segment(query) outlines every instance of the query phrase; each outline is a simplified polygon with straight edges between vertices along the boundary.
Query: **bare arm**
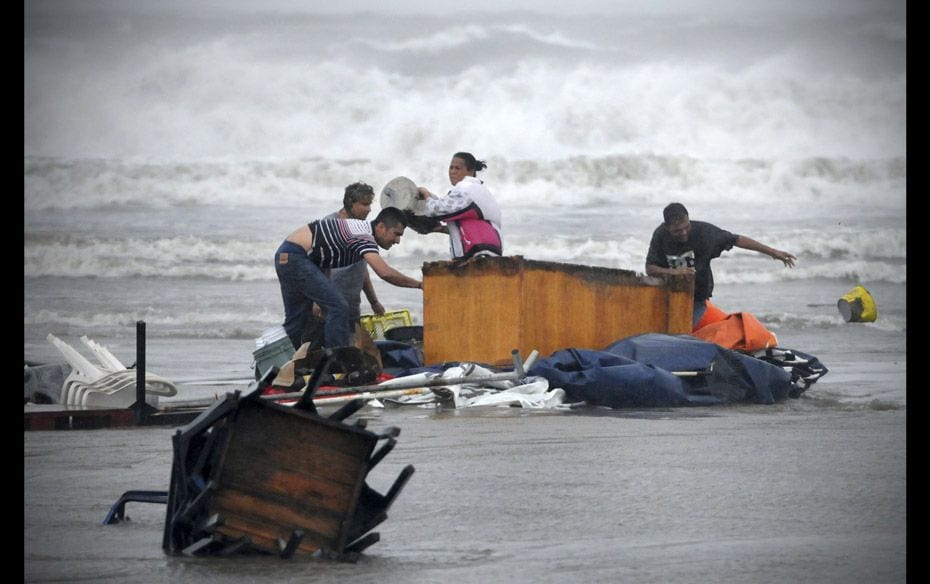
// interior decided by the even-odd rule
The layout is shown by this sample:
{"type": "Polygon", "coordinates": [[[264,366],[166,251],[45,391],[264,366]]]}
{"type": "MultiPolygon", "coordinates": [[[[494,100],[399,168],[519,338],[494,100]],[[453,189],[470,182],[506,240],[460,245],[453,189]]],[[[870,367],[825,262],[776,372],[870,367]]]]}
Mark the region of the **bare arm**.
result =
{"type": "Polygon", "coordinates": [[[378,253],[372,252],[364,254],[364,258],[379,277],[384,280],[398,287],[413,288],[418,288],[422,289],[422,282],[413,278],[408,277],[390,266],[384,261],[378,253]]]}
{"type": "Polygon", "coordinates": [[[378,315],[383,315],[386,311],[379,301],[370,278],[370,274],[366,266],[365,272],[365,276],[363,284],[363,290],[368,301],[374,313],[378,315]]]}
{"type": "Polygon", "coordinates": [[[796,257],[790,253],[772,248],[748,237],[740,235],[734,246],[764,254],[783,262],[786,267],[794,267],[796,257]]]}

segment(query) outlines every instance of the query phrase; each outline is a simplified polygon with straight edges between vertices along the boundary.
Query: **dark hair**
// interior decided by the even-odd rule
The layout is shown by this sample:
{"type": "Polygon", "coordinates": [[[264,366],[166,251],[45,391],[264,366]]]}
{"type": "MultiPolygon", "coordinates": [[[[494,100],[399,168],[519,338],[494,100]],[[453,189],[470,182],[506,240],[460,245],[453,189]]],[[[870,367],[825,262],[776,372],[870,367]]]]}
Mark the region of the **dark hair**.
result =
{"type": "Polygon", "coordinates": [[[389,228],[393,228],[399,226],[406,227],[408,222],[404,212],[394,207],[386,207],[381,210],[377,216],[372,222],[373,227],[380,223],[382,223],[389,228]]]}
{"type": "Polygon", "coordinates": [[[680,203],[671,203],[664,208],[663,213],[664,220],[667,225],[678,221],[689,216],[687,209],[680,203]]]}
{"type": "Polygon", "coordinates": [[[477,160],[471,153],[465,152],[458,152],[453,155],[453,158],[459,158],[463,160],[468,170],[478,172],[488,167],[485,161],[477,160]]]}
{"type": "Polygon", "coordinates": [[[356,203],[370,197],[373,201],[374,195],[373,187],[363,182],[356,182],[346,186],[344,193],[343,206],[348,211],[356,203]]]}

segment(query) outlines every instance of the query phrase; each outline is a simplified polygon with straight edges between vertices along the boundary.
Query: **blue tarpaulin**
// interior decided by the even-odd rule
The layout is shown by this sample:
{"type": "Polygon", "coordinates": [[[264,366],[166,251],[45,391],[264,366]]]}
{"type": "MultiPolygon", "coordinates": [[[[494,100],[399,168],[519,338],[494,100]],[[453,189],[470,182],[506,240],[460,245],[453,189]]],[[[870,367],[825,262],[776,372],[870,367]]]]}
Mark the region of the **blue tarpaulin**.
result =
{"type": "MultiPolygon", "coordinates": [[[[731,350],[690,336],[649,333],[622,339],[601,350],[570,348],[558,351],[536,362],[526,375],[547,378],[550,388],[564,388],[567,402],[581,402],[614,408],[702,406],[735,403],[771,404],[789,397],[797,397],[828,370],[812,356],[775,348],[758,357],[731,350]]],[[[379,342],[386,369],[393,364],[397,375],[406,375],[426,370],[442,370],[440,366],[423,367],[416,353],[398,343],[389,345],[379,342]]]]}
{"type": "Polygon", "coordinates": [[[724,404],[737,402],[771,404],[798,393],[790,372],[780,366],[685,335],[672,335],[649,333],[620,340],[599,351],[572,348],[559,351],[537,363],[528,373],[548,378],[551,387],[561,387],[566,391],[567,401],[584,401],[590,404],[616,408],[637,407],[669,407],[724,404]]]}

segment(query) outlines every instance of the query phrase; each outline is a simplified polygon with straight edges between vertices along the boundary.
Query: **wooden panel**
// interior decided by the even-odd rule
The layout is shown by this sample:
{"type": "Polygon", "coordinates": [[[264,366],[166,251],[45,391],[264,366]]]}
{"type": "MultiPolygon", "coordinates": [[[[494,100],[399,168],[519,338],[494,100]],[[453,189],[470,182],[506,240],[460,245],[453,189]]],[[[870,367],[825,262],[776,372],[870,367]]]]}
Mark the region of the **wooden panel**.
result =
{"type": "Polygon", "coordinates": [[[358,475],[358,467],[351,478],[351,482],[337,481],[325,474],[325,466],[303,471],[283,471],[266,462],[257,462],[247,471],[240,469],[232,472],[225,470],[221,488],[234,488],[243,492],[260,494],[269,500],[277,500],[285,503],[295,500],[307,505],[330,510],[337,513],[348,513],[351,502],[350,496],[354,491],[358,475]]]}
{"type": "Polygon", "coordinates": [[[321,547],[331,550],[342,550],[352,515],[368,469],[367,463],[377,441],[377,436],[369,432],[303,412],[270,404],[245,402],[235,418],[209,513],[219,513],[225,522],[218,532],[231,537],[249,535],[256,546],[265,547],[260,541],[271,542],[269,551],[277,552],[276,538],[288,539],[295,529],[302,529],[306,536],[299,549],[299,553],[310,553],[321,547]]]}
{"type": "Polygon", "coordinates": [[[667,309],[669,318],[667,329],[668,334],[690,334],[692,329],[693,301],[693,275],[684,277],[671,278],[668,285],[667,309]]]}
{"type": "Polygon", "coordinates": [[[241,417],[236,423],[233,437],[227,450],[222,480],[228,480],[227,474],[250,473],[256,468],[275,468],[284,472],[307,473],[322,468],[330,480],[337,483],[353,484],[360,462],[366,460],[374,446],[374,440],[338,429],[327,428],[300,418],[260,413],[241,417]]]}
{"type": "Polygon", "coordinates": [[[264,498],[228,489],[217,493],[214,498],[213,512],[219,513],[224,522],[216,531],[231,538],[236,538],[247,535],[258,545],[273,553],[278,551],[277,538],[288,540],[293,532],[299,529],[305,533],[299,549],[300,553],[312,553],[320,548],[335,549],[339,540],[345,517],[341,514],[331,514],[316,508],[294,506],[293,501],[289,504],[270,502],[264,498]]]}
{"type": "Polygon", "coordinates": [[[514,301],[522,297],[522,274],[516,271],[506,274],[496,269],[488,271],[475,264],[463,269],[438,271],[424,278],[424,358],[428,364],[449,360],[474,360],[485,362],[489,347],[509,347],[504,354],[494,354],[493,358],[509,357],[511,349],[516,347],[520,337],[520,313],[514,301]]]}
{"type": "Polygon", "coordinates": [[[692,278],[678,278],[665,280],[638,275],[631,271],[528,260],[515,256],[502,258],[477,258],[464,263],[436,262],[424,264],[424,358],[427,363],[458,360],[483,362],[500,365],[510,364],[510,351],[517,348],[525,358],[534,349],[544,356],[569,347],[601,349],[613,342],[629,336],[649,332],[677,334],[690,332],[692,278]]]}
{"type": "Polygon", "coordinates": [[[539,350],[542,355],[548,355],[555,351],[571,347],[602,349],[614,341],[643,332],[665,331],[667,327],[666,293],[662,288],[643,285],[624,274],[605,274],[609,277],[589,277],[585,274],[529,269],[525,277],[527,291],[533,291],[524,302],[524,306],[533,306],[534,310],[524,312],[525,319],[521,353],[526,354],[533,349],[539,350]]]}

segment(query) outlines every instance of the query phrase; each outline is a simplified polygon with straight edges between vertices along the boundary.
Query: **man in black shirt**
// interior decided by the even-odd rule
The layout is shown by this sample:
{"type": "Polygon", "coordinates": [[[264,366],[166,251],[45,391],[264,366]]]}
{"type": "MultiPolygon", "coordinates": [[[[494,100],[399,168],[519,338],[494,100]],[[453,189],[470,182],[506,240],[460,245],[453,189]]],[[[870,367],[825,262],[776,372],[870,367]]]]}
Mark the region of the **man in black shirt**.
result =
{"type": "Polygon", "coordinates": [[[706,302],[712,295],[714,284],[710,261],[734,246],[762,253],[782,262],[788,267],[793,267],[796,257],[788,252],[777,250],[745,236],[733,234],[707,222],[691,221],[685,207],[679,203],[670,203],[663,211],[664,223],[658,226],[653,233],[646,259],[646,273],[651,276],[695,274],[693,324],[698,324],[706,309],[706,302]]]}

